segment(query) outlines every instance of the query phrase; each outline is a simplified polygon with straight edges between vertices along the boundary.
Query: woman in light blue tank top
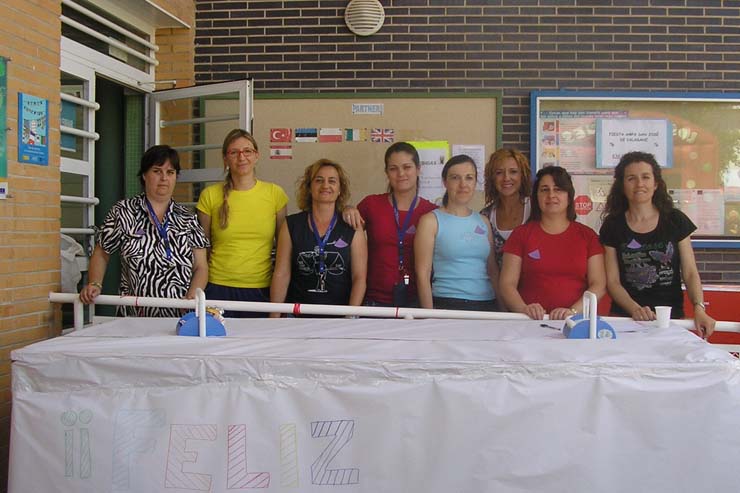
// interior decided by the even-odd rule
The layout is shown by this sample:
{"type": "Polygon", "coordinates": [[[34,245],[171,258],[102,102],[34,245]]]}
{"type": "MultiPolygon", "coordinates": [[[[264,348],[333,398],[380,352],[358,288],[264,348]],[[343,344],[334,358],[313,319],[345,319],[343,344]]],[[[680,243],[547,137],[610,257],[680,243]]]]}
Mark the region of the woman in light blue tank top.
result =
{"type": "Polygon", "coordinates": [[[447,161],[442,172],[442,178],[446,191],[441,208],[422,216],[418,225],[414,245],[418,295],[421,308],[436,308],[492,311],[497,309],[495,295],[498,279],[498,269],[495,259],[491,226],[488,219],[473,211],[469,206],[474,197],[478,171],[471,157],[459,154],[447,161]]]}

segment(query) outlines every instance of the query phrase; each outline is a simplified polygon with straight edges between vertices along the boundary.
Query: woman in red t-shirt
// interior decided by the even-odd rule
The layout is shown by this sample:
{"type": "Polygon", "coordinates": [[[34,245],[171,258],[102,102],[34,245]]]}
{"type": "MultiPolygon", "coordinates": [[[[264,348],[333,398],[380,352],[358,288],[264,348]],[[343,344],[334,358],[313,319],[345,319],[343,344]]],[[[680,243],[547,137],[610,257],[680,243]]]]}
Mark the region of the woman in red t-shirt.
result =
{"type": "MultiPolygon", "coordinates": [[[[358,204],[357,209],[364,222],[368,240],[368,264],[367,289],[364,304],[374,306],[416,306],[416,293],[413,248],[416,227],[421,216],[437,207],[418,195],[420,168],[420,162],[418,153],[414,146],[405,142],[397,142],[390,146],[385,153],[385,172],[388,179],[388,193],[368,195],[358,204]]],[[[353,224],[352,212],[348,209],[346,220],[353,224]]]]}
{"type": "Polygon", "coordinates": [[[590,228],[575,221],[574,190],[571,178],[564,168],[556,166],[542,168],[536,175],[531,202],[532,209],[529,221],[515,229],[504,246],[503,268],[500,279],[500,293],[510,311],[523,313],[534,319],[543,319],[547,313],[550,319],[563,319],[582,310],[582,295],[585,290],[593,292],[600,298],[605,293],[606,281],[604,262],[604,251],[595,232],[590,228]]]}

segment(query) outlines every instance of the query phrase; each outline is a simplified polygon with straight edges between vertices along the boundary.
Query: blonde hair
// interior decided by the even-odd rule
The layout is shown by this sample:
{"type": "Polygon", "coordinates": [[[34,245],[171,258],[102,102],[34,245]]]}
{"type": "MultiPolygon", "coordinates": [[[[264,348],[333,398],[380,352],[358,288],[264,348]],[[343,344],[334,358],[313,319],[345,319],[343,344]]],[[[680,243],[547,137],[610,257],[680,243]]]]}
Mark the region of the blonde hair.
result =
{"type": "Polygon", "coordinates": [[[314,179],[322,167],[332,167],[336,170],[339,177],[340,187],[340,192],[335,204],[336,211],[342,211],[350,197],[350,185],[348,176],[340,164],[327,159],[320,159],[305,168],[304,174],[298,180],[296,184],[296,194],[297,204],[300,209],[304,211],[310,211],[312,207],[311,184],[314,179]]]}
{"type": "Polygon", "coordinates": [[[498,206],[500,197],[498,191],[495,186],[495,167],[505,160],[511,158],[516,162],[521,174],[521,183],[519,191],[519,196],[522,201],[531,195],[531,173],[528,160],[526,156],[518,150],[502,148],[494,152],[490,157],[485,167],[484,176],[484,186],[486,207],[494,204],[498,206]]]}
{"type": "MultiPolygon", "coordinates": [[[[219,223],[220,229],[226,229],[228,225],[229,210],[228,199],[229,194],[233,187],[233,181],[228,166],[225,165],[226,169],[226,174],[223,186],[223,202],[218,212],[219,223]]],[[[231,130],[226,136],[223,142],[222,149],[222,157],[225,159],[230,145],[236,140],[240,138],[246,138],[253,146],[256,152],[259,149],[256,141],[252,135],[246,130],[236,128],[231,130]]]]}

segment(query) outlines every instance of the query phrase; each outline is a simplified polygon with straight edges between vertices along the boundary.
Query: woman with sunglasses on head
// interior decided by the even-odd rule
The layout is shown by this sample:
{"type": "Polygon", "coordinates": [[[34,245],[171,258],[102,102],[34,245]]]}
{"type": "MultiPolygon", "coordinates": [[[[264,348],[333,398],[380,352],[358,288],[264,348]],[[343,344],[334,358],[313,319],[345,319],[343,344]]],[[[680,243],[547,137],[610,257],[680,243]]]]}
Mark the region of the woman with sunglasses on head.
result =
{"type": "Polygon", "coordinates": [[[418,294],[420,306],[424,308],[494,311],[498,309],[495,294],[497,290],[498,272],[493,251],[492,231],[488,219],[471,209],[470,204],[474,197],[477,178],[477,171],[474,161],[467,155],[457,155],[449,159],[442,169],[442,180],[446,190],[443,200],[443,206],[425,215],[420,219],[414,244],[418,294]]]}
{"type": "MultiPolygon", "coordinates": [[[[180,167],[178,152],[166,145],[156,145],[147,150],[142,157],[138,175],[144,192],[140,195],[118,201],[111,209],[96,234],[96,245],[90,260],[88,277],[91,281],[80,291],[80,299],[84,304],[92,303],[101,292],[103,279],[111,254],[119,251],[122,267],[119,293],[123,296],[175,298],[194,299],[196,289],[205,287],[208,277],[208,270],[206,249],[209,245],[206,235],[194,215],[185,207],[175,202],[172,197],[180,167]]],[[[122,307],[118,309],[118,314],[153,317],[180,317],[180,309],[152,307],[122,307]]]]}
{"type": "MultiPolygon", "coordinates": [[[[270,293],[270,301],[279,303],[349,305],[360,306],[365,295],[367,262],[367,244],[364,231],[354,229],[343,220],[342,213],[344,206],[350,195],[349,180],[341,165],[327,159],[321,159],[307,167],[297,186],[297,205],[303,211],[289,216],[280,228],[275,267],[270,293]]],[[[279,317],[280,313],[272,313],[271,317],[279,317]]]]}
{"type": "Polygon", "coordinates": [[[587,289],[601,298],[605,291],[604,251],[594,231],[589,227],[576,222],[574,199],[575,191],[570,176],[564,168],[553,166],[539,170],[533,187],[531,216],[527,223],[516,228],[504,246],[503,266],[500,283],[501,295],[510,311],[522,313],[533,319],[543,319],[546,313],[550,319],[563,319],[582,311],[582,295],[587,289]]]}
{"type": "Polygon", "coordinates": [[[418,195],[420,163],[418,152],[412,145],[405,142],[397,142],[388,147],[385,154],[385,171],[388,181],[388,193],[369,195],[358,204],[357,209],[364,220],[367,236],[369,256],[368,263],[367,291],[365,297],[364,304],[374,306],[416,306],[416,284],[414,264],[413,245],[417,225],[421,216],[437,207],[418,195]]]}
{"type": "Polygon", "coordinates": [[[519,150],[501,148],[492,154],[485,168],[485,176],[484,185],[486,206],[480,213],[488,218],[492,226],[494,247],[497,263],[500,271],[502,265],[504,244],[515,227],[525,223],[529,218],[531,211],[530,201],[531,187],[531,179],[529,163],[526,157],[519,150]]]}
{"type": "MultiPolygon", "coordinates": [[[[234,129],[227,134],[222,146],[222,157],[226,175],[224,183],[209,186],[202,191],[197,206],[198,219],[211,240],[209,281],[206,291],[207,298],[234,301],[249,301],[268,302],[273,267],[271,258],[272,248],[278,232],[286,216],[288,197],[280,186],[257,179],[255,170],[259,155],[257,143],[250,133],[241,129],[234,129]]],[[[239,311],[226,311],[226,317],[261,317],[265,314],[239,311]]]]}
{"type": "Polygon", "coordinates": [[[716,323],[705,311],[701,282],[689,236],[697,228],[686,215],[674,207],[659,166],[653,154],[641,152],[631,152],[623,155],[614,172],[615,180],[608,196],[599,238],[605,246],[608,289],[613,300],[612,312],[618,315],[627,315],[636,320],[656,320],[655,306],[672,306],[671,316],[678,319],[684,317],[681,279],[685,284],[689,299],[695,308],[694,320],[695,328],[704,338],[712,334],[716,323]]]}

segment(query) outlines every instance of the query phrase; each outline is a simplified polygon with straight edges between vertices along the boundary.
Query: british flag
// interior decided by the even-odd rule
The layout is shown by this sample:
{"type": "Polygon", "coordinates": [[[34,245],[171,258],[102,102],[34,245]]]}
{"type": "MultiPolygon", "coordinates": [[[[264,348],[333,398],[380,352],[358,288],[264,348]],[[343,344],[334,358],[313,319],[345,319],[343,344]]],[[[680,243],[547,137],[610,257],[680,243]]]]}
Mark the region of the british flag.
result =
{"type": "Polygon", "coordinates": [[[393,143],[395,139],[395,134],[394,129],[372,128],[371,131],[370,138],[371,142],[378,143],[393,143]]]}

